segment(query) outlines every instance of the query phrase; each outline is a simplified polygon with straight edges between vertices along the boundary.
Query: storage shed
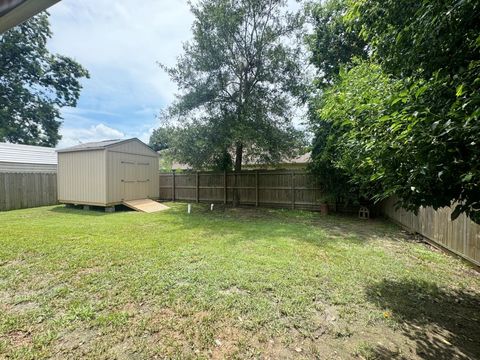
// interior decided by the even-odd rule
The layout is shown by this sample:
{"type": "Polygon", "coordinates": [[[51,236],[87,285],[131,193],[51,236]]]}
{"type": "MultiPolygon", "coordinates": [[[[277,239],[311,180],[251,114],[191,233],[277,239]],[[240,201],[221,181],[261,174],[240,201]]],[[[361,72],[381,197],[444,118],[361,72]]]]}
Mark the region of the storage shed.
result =
{"type": "Polygon", "coordinates": [[[159,165],[158,154],[148,146],[136,138],[124,140],[110,140],[81,144],[65,149],[57,150],[58,156],[58,201],[62,203],[111,207],[129,200],[148,199],[159,199],[159,165]]]}

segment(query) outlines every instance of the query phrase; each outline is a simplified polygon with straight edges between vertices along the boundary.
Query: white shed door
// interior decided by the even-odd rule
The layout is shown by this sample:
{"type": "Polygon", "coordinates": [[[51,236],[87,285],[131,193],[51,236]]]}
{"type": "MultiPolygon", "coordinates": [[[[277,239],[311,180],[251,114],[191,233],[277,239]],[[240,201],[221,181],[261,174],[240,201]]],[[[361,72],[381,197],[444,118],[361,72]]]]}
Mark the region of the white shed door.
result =
{"type": "Polygon", "coordinates": [[[132,200],[143,199],[147,198],[148,192],[148,188],[150,180],[148,177],[148,171],[149,163],[145,162],[131,161],[122,161],[123,185],[123,200],[132,200]]]}

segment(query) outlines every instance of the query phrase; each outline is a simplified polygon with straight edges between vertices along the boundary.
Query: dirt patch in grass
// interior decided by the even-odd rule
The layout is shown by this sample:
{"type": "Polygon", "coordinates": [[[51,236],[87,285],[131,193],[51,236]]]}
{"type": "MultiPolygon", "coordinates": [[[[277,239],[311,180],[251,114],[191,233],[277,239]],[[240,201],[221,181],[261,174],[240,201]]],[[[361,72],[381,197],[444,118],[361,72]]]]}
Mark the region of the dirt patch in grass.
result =
{"type": "Polygon", "coordinates": [[[93,346],[93,343],[99,334],[93,330],[85,328],[79,326],[75,328],[70,330],[65,330],[60,334],[55,342],[54,349],[54,358],[57,359],[71,358],[71,355],[76,354],[80,354],[84,355],[88,353],[93,346]]]}
{"type": "Polygon", "coordinates": [[[6,267],[4,268],[12,267],[16,267],[24,265],[26,263],[24,259],[12,259],[14,260],[0,261],[0,267],[6,267]]]}
{"type": "Polygon", "coordinates": [[[1,291],[0,289],[0,309],[5,311],[10,308],[10,303],[12,300],[13,296],[14,295],[6,291],[1,291]]]}
{"type": "Polygon", "coordinates": [[[109,348],[108,353],[108,358],[120,360],[124,360],[131,359],[135,358],[135,354],[137,351],[137,345],[135,339],[131,338],[126,338],[109,348]]]}
{"type": "Polygon", "coordinates": [[[19,331],[15,331],[8,333],[7,338],[11,343],[13,347],[19,347],[30,346],[32,343],[32,336],[31,332],[18,330],[19,331]]]}
{"type": "Polygon", "coordinates": [[[240,329],[230,326],[223,326],[217,330],[217,333],[215,337],[213,346],[207,350],[207,354],[213,359],[221,359],[232,358],[232,356],[238,352],[239,348],[239,344],[245,336],[240,329]]]}
{"type": "Polygon", "coordinates": [[[20,302],[13,305],[11,307],[10,311],[14,313],[23,314],[32,311],[36,310],[39,308],[38,304],[32,301],[23,301],[25,302],[20,302]]]}
{"type": "Polygon", "coordinates": [[[94,267],[89,267],[80,269],[77,273],[78,274],[76,275],[81,277],[100,273],[104,271],[104,268],[99,266],[92,266],[94,267]]]}
{"type": "Polygon", "coordinates": [[[242,289],[236,286],[233,286],[226,289],[220,291],[221,294],[224,295],[245,295],[245,296],[249,294],[248,290],[242,289]]]}

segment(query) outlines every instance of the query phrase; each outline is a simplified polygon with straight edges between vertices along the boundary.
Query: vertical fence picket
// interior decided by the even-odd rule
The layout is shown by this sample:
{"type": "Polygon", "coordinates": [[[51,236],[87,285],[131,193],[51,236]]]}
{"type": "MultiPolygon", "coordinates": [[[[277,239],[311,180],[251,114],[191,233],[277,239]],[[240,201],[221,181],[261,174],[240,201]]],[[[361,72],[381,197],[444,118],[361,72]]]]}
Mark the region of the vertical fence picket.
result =
{"type": "Polygon", "coordinates": [[[175,171],[173,171],[172,174],[172,201],[175,201],[175,171]]]}
{"type": "Polygon", "coordinates": [[[56,173],[18,173],[2,172],[0,175],[0,211],[10,210],[34,207],[57,204],[56,173]]]}
{"type": "Polygon", "coordinates": [[[292,209],[295,209],[295,174],[293,171],[291,174],[291,197],[292,205],[291,203],[292,209]]]}
{"type": "Polygon", "coordinates": [[[198,203],[200,202],[199,185],[199,173],[197,170],[196,175],[196,202],[198,203]]]}

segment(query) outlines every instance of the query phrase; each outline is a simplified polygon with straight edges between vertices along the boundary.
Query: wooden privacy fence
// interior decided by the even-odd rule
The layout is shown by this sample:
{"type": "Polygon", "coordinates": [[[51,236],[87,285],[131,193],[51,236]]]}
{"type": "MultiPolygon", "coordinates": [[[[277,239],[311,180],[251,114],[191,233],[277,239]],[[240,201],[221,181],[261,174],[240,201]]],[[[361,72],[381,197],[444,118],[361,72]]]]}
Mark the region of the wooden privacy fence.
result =
{"type": "Polygon", "coordinates": [[[447,207],[436,210],[430,207],[426,208],[420,208],[418,214],[401,209],[395,209],[396,198],[390,198],[384,202],[382,207],[385,215],[406,228],[423,236],[433,242],[480,266],[480,225],[476,224],[463,214],[459,216],[456,220],[451,221],[451,215],[453,208],[447,207]]]}
{"type": "Polygon", "coordinates": [[[57,186],[56,173],[10,173],[0,172],[0,211],[34,207],[57,204],[57,186]]]}
{"type": "Polygon", "coordinates": [[[313,175],[302,171],[287,172],[283,171],[244,171],[239,173],[229,172],[212,172],[166,173],[160,173],[160,199],[164,200],[218,203],[233,203],[234,193],[237,192],[237,198],[240,205],[247,205],[292,208],[292,209],[319,210],[321,204],[324,200],[324,194],[313,175]]]}

